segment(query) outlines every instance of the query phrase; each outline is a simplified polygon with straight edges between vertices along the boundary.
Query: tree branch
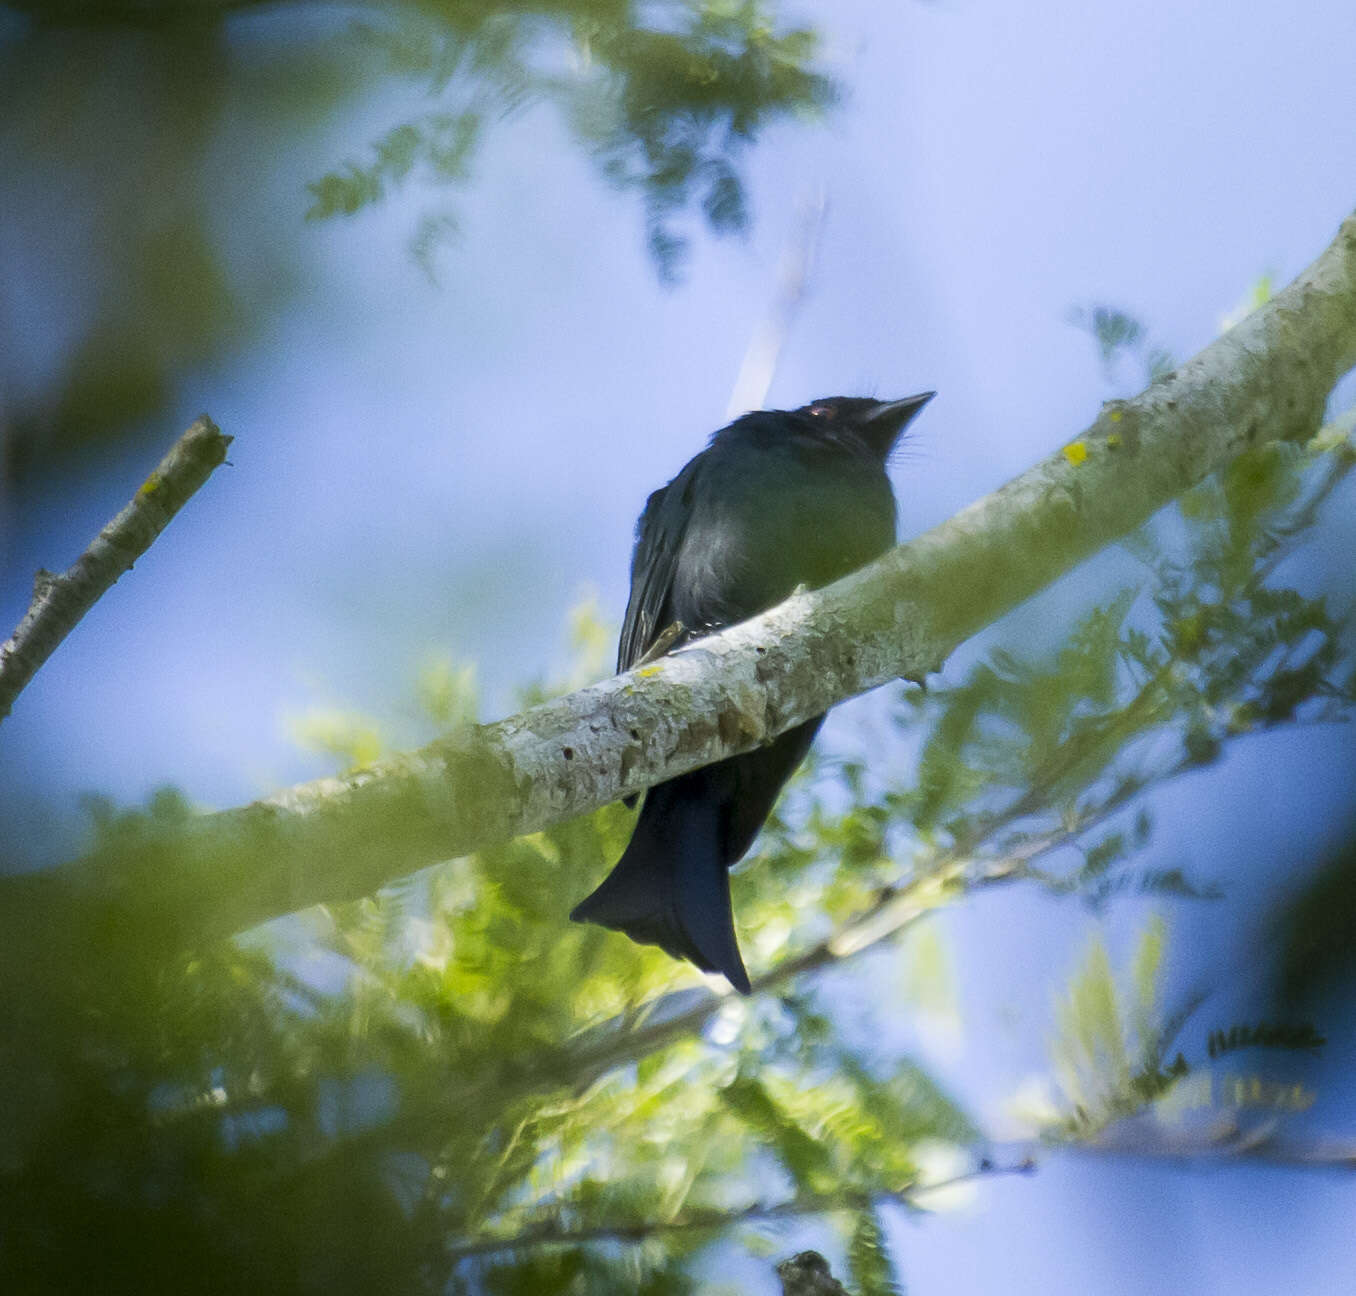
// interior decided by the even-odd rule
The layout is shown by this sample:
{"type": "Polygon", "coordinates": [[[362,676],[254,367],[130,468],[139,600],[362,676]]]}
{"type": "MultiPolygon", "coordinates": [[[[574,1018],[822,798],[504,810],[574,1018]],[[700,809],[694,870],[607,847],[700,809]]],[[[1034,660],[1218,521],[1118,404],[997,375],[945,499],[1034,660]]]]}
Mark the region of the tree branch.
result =
{"type": "MultiPolygon", "coordinates": [[[[1269,439],[1306,437],[1318,426],[1330,388],[1356,361],[1356,220],[1352,216],[1325,252],[1287,288],[1180,368],[1129,402],[1109,402],[1085,433],[1013,481],[931,531],[828,588],[795,595],[776,609],[645,666],[496,723],[469,728],[343,776],[302,784],[244,808],[191,818],[153,842],[168,871],[150,902],[185,943],[224,936],[305,905],[359,897],[414,869],[571,818],[696,767],[757,746],[844,699],[894,679],[936,670],[953,648],[1245,450],[1269,439]]],[[[147,842],[101,847],[65,875],[97,888],[116,887],[130,855],[147,856],[147,842]]],[[[122,886],[123,903],[138,899],[122,886]]]]}
{"type": "Polygon", "coordinates": [[[10,714],[13,701],[65,637],[113,583],[141,557],[177,513],[223,461],[232,438],[222,434],[208,416],[202,415],[176,442],[126,506],[101,531],[72,566],[60,576],[40,569],[35,578],[35,591],[30,607],[12,636],[0,648],[0,721],[10,714]]]}
{"type": "Polygon", "coordinates": [[[1242,1164],[1281,1169],[1303,1169],[1319,1171],[1356,1172],[1356,1142],[1326,1138],[1300,1139],[1280,1137],[1275,1119],[1263,1121],[1253,1127],[1243,1127],[1230,1117],[1209,1133],[1195,1135],[1142,1131],[1132,1128],[1118,1133],[1115,1128],[1106,1135],[1088,1142],[1020,1143],[1001,1145],[994,1150],[997,1155],[1024,1156],[1034,1165],[1038,1156],[1055,1152],[1189,1167],[1199,1165],[1213,1167],[1242,1164]]]}

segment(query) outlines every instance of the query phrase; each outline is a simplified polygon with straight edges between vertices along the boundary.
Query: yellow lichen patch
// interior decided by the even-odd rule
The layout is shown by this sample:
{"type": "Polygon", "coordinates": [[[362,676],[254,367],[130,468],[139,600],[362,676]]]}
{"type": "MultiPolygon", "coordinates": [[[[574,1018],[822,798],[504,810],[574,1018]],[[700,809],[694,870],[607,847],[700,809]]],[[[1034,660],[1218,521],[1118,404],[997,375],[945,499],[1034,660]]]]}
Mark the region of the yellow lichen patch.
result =
{"type": "Polygon", "coordinates": [[[163,476],[158,472],[152,472],[139,488],[138,494],[143,496],[152,494],[161,488],[163,484],[163,476]]]}
{"type": "Polygon", "coordinates": [[[661,669],[660,664],[652,664],[641,668],[636,671],[637,678],[649,678],[658,675],[661,669]]]}
{"type": "Polygon", "coordinates": [[[1071,443],[1063,448],[1064,458],[1072,465],[1077,466],[1083,463],[1088,458],[1088,448],[1084,441],[1080,440],[1071,443]]]}
{"type": "Polygon", "coordinates": [[[1122,444],[1122,437],[1117,433],[1112,433],[1107,436],[1106,441],[1108,448],[1114,450],[1119,449],[1122,444]]]}
{"type": "Polygon", "coordinates": [[[1109,412],[1108,417],[1111,422],[1118,422],[1122,420],[1123,416],[1123,412],[1118,409],[1114,409],[1109,412]]]}

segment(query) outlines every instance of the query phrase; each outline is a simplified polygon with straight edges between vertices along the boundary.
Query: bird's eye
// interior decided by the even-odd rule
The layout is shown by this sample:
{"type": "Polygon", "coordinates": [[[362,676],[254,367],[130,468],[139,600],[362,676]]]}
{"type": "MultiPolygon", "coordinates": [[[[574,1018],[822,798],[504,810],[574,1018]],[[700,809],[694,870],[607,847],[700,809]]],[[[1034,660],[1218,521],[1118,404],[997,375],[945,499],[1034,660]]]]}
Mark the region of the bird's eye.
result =
{"type": "Polygon", "coordinates": [[[808,413],[814,416],[828,418],[832,418],[836,412],[833,406],[824,404],[816,404],[809,408],[808,413]]]}

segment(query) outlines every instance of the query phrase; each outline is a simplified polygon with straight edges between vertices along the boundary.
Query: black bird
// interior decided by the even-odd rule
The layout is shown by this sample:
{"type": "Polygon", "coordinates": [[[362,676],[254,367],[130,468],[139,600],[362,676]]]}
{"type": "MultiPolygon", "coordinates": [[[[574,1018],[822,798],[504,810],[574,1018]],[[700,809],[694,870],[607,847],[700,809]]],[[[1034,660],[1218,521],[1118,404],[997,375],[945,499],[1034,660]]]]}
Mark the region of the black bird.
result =
{"type": "MultiPolygon", "coordinates": [[[[935,394],[928,392],[893,402],[855,397],[830,397],[793,410],[747,413],[713,435],[709,444],[669,484],[651,495],[638,522],[629,601],[619,644],[618,671],[633,667],[674,622],[682,628],[672,647],[744,620],[783,601],[799,585],[817,587],[830,583],[878,556],[895,542],[896,509],[884,465],[904,428],[935,394]]],[[[572,919],[606,926],[723,975],[743,994],[751,990],[734,932],[727,870],[748,851],[782,787],[804,758],[824,717],[816,716],[764,746],[683,775],[648,790],[630,842],[611,874],[571,914],[572,919]]]]}

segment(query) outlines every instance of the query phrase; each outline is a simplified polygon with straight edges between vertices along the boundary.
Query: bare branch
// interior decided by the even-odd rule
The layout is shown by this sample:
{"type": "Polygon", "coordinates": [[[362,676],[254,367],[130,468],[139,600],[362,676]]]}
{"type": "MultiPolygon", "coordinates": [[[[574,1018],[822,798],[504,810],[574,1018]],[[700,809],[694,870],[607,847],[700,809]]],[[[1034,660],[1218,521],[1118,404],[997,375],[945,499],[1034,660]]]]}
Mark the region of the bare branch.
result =
{"type": "Polygon", "coordinates": [[[108,523],[69,569],[58,576],[41,569],[35,577],[35,591],[29,609],[9,640],[0,649],[0,720],[9,715],[15,698],[90,608],[142,556],[175,515],[224,460],[232,438],[223,435],[208,416],[202,415],[178,440],[124,508],[108,523]]]}

